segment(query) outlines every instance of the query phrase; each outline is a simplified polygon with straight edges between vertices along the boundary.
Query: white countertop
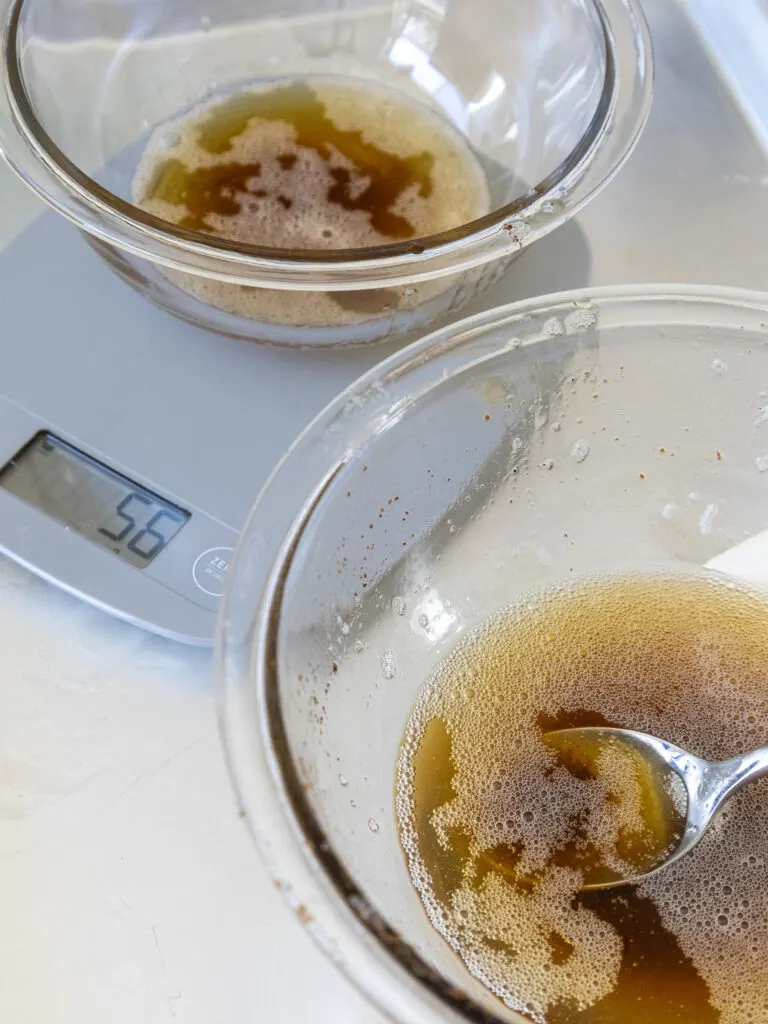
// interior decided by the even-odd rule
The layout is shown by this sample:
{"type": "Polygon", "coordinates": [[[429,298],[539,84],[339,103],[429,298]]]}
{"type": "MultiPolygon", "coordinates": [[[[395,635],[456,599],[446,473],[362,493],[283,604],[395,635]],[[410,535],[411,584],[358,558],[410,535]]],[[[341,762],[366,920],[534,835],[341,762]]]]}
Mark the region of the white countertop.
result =
{"type": "MultiPolygon", "coordinates": [[[[300,1021],[369,1024],[382,1020],[327,963],[282,904],[262,869],[237,811],[224,768],[217,731],[210,656],[142,633],[68,597],[0,559],[0,907],[0,1021],[14,1024],[233,1024],[300,1021]]],[[[647,0],[658,63],[655,106],[645,136],[625,171],[582,217],[533,249],[490,296],[495,301],[585,284],[661,280],[710,282],[768,288],[763,250],[768,218],[768,162],[712,69],[696,35],[673,0],[647,0]]],[[[2,167],[0,244],[6,243],[39,208],[2,167]]]]}
{"type": "Polygon", "coordinates": [[[4,560],[0,564],[0,900],[0,1020],[12,1024],[225,1024],[308,1020],[338,1024],[371,1024],[380,1019],[325,961],[287,911],[262,870],[236,809],[223,764],[216,726],[210,655],[144,634],[62,594],[4,560]]]}

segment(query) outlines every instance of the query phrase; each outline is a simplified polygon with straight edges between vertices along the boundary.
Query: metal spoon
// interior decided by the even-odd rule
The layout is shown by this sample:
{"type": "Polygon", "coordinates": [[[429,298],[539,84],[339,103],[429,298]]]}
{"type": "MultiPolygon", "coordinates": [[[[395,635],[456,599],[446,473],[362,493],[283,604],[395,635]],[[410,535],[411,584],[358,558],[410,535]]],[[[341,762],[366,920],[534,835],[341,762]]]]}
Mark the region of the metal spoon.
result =
{"type": "Polygon", "coordinates": [[[583,888],[607,888],[648,877],[682,857],[697,844],[725,801],[745,783],[768,773],[768,748],[764,748],[721,762],[706,761],[667,741],[651,735],[631,730],[598,726],[558,730],[548,734],[574,745],[604,745],[626,744],[629,752],[633,751],[644,758],[660,788],[667,786],[677,777],[681,780],[688,799],[679,841],[675,847],[666,851],[652,868],[624,877],[587,885],[583,888]]]}

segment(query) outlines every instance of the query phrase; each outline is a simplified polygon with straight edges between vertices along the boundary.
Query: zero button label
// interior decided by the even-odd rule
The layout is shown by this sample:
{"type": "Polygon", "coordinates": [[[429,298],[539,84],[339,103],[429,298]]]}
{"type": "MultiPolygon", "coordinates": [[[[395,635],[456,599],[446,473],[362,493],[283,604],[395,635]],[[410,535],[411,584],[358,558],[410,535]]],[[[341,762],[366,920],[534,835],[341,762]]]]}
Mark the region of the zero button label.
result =
{"type": "Polygon", "coordinates": [[[198,556],[193,567],[193,578],[197,587],[209,596],[220,597],[223,593],[233,551],[232,547],[216,547],[207,550],[198,556]]]}

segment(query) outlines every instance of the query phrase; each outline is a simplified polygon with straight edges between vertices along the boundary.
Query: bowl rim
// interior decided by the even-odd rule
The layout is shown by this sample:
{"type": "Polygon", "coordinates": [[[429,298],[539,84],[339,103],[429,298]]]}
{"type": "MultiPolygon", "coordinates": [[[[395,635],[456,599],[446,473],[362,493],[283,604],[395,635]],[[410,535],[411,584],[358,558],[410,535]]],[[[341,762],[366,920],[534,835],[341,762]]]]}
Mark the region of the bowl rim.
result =
{"type": "MultiPolygon", "coordinates": [[[[523,300],[485,311],[427,335],[374,367],[337,396],[302,432],[272,472],[245,523],[235,552],[217,626],[215,649],[219,723],[225,757],[239,805],[273,881],[322,949],[362,993],[399,1024],[438,1024],[447,1020],[509,1024],[509,1010],[503,1018],[489,1013],[433,970],[378,913],[332,850],[312,810],[290,755],[277,692],[277,643],[280,621],[280,602],[293,555],[313,513],[333,478],[382,424],[382,413],[399,416],[404,402],[388,403],[385,389],[430,366],[432,384],[444,379],[438,360],[486,332],[504,326],[578,313],[578,326],[561,334],[578,333],[593,329],[585,312],[634,311],[631,319],[620,323],[711,326],[716,309],[734,330],[745,325],[768,336],[768,292],[718,286],[677,284],[645,284],[581,289],[523,300]],[[238,602],[258,584],[262,593],[257,607],[246,611],[238,602]],[[283,509],[285,495],[299,500],[287,512],[283,509]],[[321,440],[323,460],[319,466],[316,447],[321,440]],[[670,313],[662,319],[655,310],[670,313]]],[[[506,352],[540,343],[540,337],[507,347],[506,352]]],[[[416,398],[425,392],[423,375],[419,377],[416,398]]],[[[496,357],[500,351],[497,345],[480,358],[496,357]]]]}
{"type": "Polygon", "coordinates": [[[40,196],[87,231],[134,254],[181,270],[204,266],[207,275],[226,280],[268,278],[272,287],[312,287],[307,277],[324,277],[315,288],[340,290],[370,287],[372,274],[397,282],[426,279],[469,268],[518,250],[569,218],[612,178],[629,155],[648,117],[652,87],[652,49],[650,35],[638,0],[584,0],[602,30],[606,68],[601,93],[586,132],[560,164],[539,183],[503,207],[459,227],[430,236],[364,248],[331,250],[287,249],[241,244],[178,226],[146,212],[104,188],[72,162],[52,140],[35,112],[34,104],[28,93],[21,62],[22,13],[28,0],[6,0],[10,4],[3,37],[6,131],[0,110],[0,148],[13,167],[40,196]]]}

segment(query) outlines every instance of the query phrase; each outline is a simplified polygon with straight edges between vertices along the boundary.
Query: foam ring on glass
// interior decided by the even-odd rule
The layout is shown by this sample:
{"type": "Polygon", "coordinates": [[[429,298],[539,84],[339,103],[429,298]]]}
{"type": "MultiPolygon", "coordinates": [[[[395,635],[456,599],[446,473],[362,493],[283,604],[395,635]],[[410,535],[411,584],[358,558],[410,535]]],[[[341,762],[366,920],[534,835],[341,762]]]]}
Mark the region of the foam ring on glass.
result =
{"type": "Polygon", "coordinates": [[[224,0],[216,5],[195,1],[116,5],[108,0],[0,0],[4,30],[0,116],[0,149],[21,177],[57,210],[78,225],[115,272],[157,305],[191,322],[223,334],[281,345],[328,346],[404,338],[451,316],[500,276],[522,250],[567,220],[607,184],[633,148],[647,117],[651,91],[651,43],[637,0],[538,0],[523,4],[484,0],[454,0],[445,6],[414,0],[369,4],[348,0],[329,5],[321,0],[224,0]],[[358,249],[286,249],[236,243],[169,223],[134,205],[130,186],[142,153],[152,135],[188,110],[245,89],[326,76],[366,83],[421,104],[440,115],[466,140],[488,179],[491,213],[443,233],[358,249]],[[243,289],[255,299],[243,307],[243,289]]]}
{"type": "Polygon", "coordinates": [[[768,298],[761,294],[718,288],[639,286],[570,293],[527,301],[478,315],[420,340],[374,368],[332,403],[301,436],[268,481],[247,523],[230,573],[216,646],[224,743],[241,807],[277,886],[322,948],[358,987],[400,1024],[523,1020],[475,980],[429,922],[411,881],[400,845],[394,803],[395,767],[405,724],[421,685],[463,636],[495,612],[546,586],[599,573],[691,570],[765,528],[768,455],[765,384],[768,374],[768,298]]]}

